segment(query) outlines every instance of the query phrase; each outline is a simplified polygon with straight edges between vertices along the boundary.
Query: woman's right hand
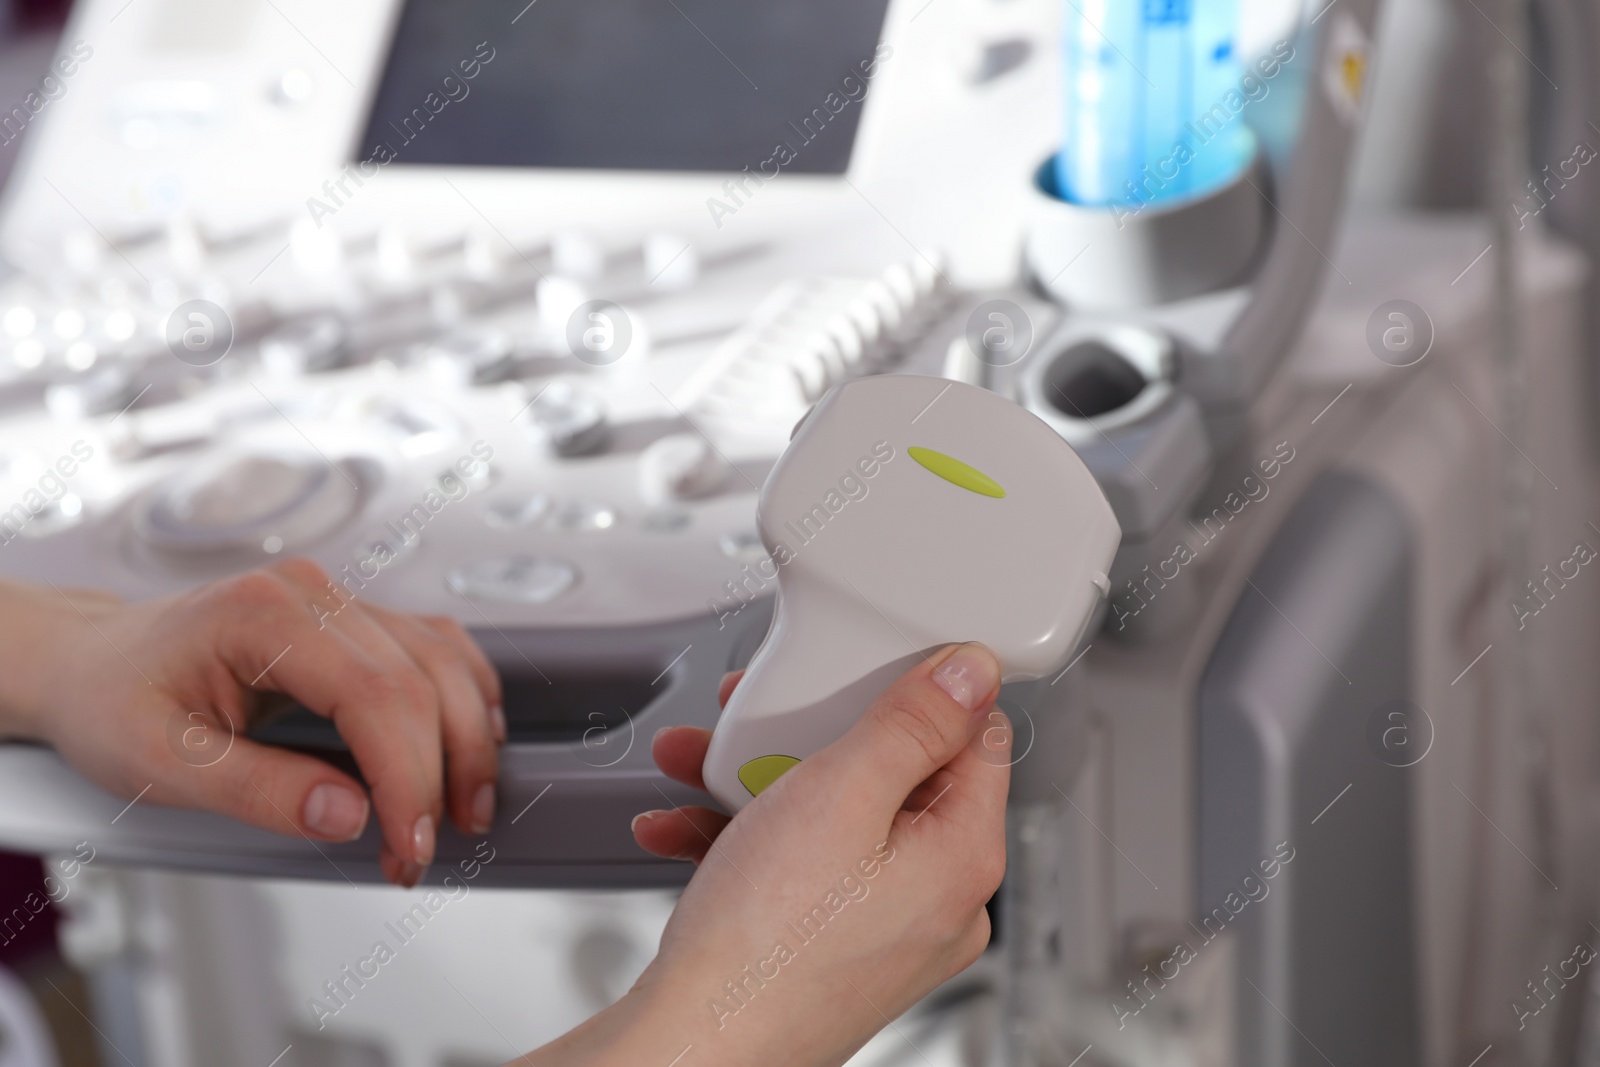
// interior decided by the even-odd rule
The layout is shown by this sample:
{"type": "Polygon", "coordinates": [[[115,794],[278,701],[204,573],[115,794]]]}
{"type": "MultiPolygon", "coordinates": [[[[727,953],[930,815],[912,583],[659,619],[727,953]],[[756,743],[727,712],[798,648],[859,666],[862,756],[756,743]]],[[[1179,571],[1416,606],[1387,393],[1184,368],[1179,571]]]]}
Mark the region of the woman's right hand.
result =
{"type": "MultiPolygon", "coordinates": [[[[645,813],[635,821],[635,836],[647,850],[700,863],[664,932],[659,954],[622,1002],[534,1056],[541,1064],[614,1062],[704,1064],[838,1065],[920,998],[974,961],[990,941],[985,905],[1003,877],[1010,735],[991,714],[999,683],[999,664],[985,647],[973,644],[947,647],[913,668],[879,697],[845,737],[795,766],[733,818],[704,807],[645,813]]],[[[654,754],[667,774],[698,788],[708,732],[676,727],[657,735],[654,754]]]]}

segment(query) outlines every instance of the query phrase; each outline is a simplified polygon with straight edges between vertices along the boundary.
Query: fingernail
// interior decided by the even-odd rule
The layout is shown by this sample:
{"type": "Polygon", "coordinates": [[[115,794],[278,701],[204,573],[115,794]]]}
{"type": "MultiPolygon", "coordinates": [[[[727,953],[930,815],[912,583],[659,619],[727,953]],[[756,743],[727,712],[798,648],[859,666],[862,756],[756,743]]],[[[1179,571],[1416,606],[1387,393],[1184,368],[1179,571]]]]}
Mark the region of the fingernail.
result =
{"type": "Polygon", "coordinates": [[[366,796],[348,787],[332,783],[322,783],[313,788],[308,795],[303,808],[303,819],[306,826],[312,833],[334,840],[346,841],[360,837],[368,818],[369,806],[366,796]]]}
{"type": "Polygon", "coordinates": [[[660,816],[662,812],[653,810],[644,812],[634,817],[630,825],[631,830],[636,831],[641,823],[650,821],[660,816]]]}
{"type": "Polygon", "coordinates": [[[493,784],[485,783],[479,787],[474,796],[471,808],[474,832],[481,834],[487,833],[492,824],[495,808],[495,792],[493,784]]]}
{"type": "Polygon", "coordinates": [[[977,710],[999,681],[1000,673],[999,665],[992,653],[979,643],[968,643],[961,646],[933,671],[933,681],[954,700],[969,711],[977,710]]]}
{"type": "Polygon", "coordinates": [[[420,880],[424,868],[414,863],[406,862],[401,865],[398,881],[399,886],[409,889],[415,887],[420,880]]]}
{"type": "Polygon", "coordinates": [[[497,743],[504,744],[508,736],[507,722],[503,707],[497,704],[490,709],[493,728],[497,743]]]}
{"type": "Polygon", "coordinates": [[[425,869],[432,861],[435,847],[435,824],[432,815],[422,815],[413,826],[412,839],[414,863],[425,869]]]}

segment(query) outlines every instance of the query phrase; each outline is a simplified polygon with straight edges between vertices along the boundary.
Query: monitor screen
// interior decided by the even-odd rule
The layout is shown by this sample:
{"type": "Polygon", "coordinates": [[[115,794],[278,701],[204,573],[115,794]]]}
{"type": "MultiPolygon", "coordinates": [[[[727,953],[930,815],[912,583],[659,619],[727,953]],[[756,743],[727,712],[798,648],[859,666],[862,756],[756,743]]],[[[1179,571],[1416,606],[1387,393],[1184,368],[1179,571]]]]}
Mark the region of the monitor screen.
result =
{"type": "Polygon", "coordinates": [[[888,0],[535,0],[526,7],[503,0],[407,0],[356,158],[380,163],[723,172],[762,169],[840,175],[847,169],[870,77],[891,50],[878,44],[888,0]]]}

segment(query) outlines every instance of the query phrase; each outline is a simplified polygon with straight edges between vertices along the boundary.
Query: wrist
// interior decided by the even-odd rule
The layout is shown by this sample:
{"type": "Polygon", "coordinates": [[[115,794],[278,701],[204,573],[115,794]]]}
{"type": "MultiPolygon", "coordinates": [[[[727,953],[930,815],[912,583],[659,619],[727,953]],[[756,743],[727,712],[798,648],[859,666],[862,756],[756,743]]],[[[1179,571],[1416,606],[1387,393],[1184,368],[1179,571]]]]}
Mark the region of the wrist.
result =
{"type": "Polygon", "coordinates": [[[652,1063],[665,1067],[681,1058],[686,1063],[721,1065],[721,1061],[705,1054],[711,1052],[714,1029],[700,1024],[712,1017],[700,1020],[682,995],[684,988],[680,983],[653,981],[659,963],[653,963],[636,985],[619,1000],[553,1042],[531,1052],[528,1058],[542,1067],[599,1067],[652,1063]],[[695,1051],[690,1057],[681,1057],[691,1046],[695,1051]]]}
{"type": "Polygon", "coordinates": [[[660,1055],[670,1040],[667,1036],[673,1028],[667,1018],[659,1012],[649,995],[636,988],[559,1038],[531,1052],[527,1058],[543,1067],[598,1067],[604,1065],[659,1061],[663,1065],[670,1063],[684,1045],[660,1055]]]}
{"type": "Polygon", "coordinates": [[[88,640],[97,639],[87,623],[66,598],[52,590],[0,582],[0,682],[0,739],[49,742],[56,701],[76,670],[83,670],[81,662],[88,640]]]}

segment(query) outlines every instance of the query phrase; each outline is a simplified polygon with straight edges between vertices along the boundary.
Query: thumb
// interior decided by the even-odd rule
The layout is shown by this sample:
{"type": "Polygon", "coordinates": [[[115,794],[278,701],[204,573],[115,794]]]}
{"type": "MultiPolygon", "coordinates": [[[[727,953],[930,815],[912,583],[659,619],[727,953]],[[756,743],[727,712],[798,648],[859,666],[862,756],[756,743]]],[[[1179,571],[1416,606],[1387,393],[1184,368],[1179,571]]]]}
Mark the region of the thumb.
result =
{"type": "Polygon", "coordinates": [[[188,779],[185,800],[192,806],[214,810],[255,826],[280,833],[336,842],[353,840],[364,831],[371,809],[365,790],[349,776],[315,757],[261,744],[241,736],[232,738],[229,751],[213,766],[199,767],[188,779]]]}
{"type": "Polygon", "coordinates": [[[944,648],[910,670],[873,701],[860,721],[832,747],[843,773],[863,785],[873,800],[892,810],[897,809],[914,788],[956,757],[966,746],[983,710],[988,708],[997,694],[1001,672],[997,658],[981,644],[969,643],[944,648]]]}

